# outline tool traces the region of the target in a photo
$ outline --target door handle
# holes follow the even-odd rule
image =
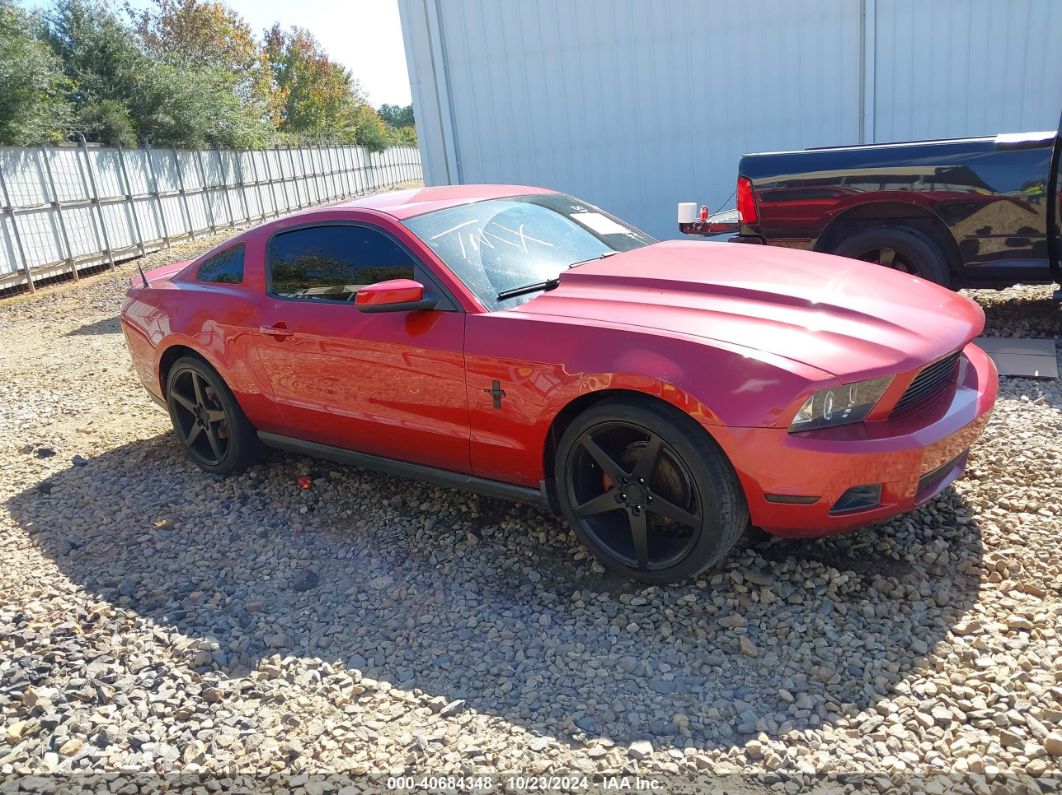
[[[294,335],[294,331],[288,328],[285,323],[281,321],[269,326],[264,325],[260,327],[260,334],[271,336],[278,340],[284,339]]]

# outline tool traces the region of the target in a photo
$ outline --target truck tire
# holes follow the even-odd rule
[[[874,263],[912,274],[946,287],[950,286],[951,279],[946,257],[938,245],[924,233],[913,228],[900,226],[883,226],[864,230],[840,242],[832,252],[837,255]]]

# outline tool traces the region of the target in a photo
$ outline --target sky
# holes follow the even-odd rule
[[[318,39],[332,59],[348,68],[367,94],[371,104],[376,107],[384,103],[403,105],[410,104],[410,87],[407,72],[397,0],[234,0],[224,0],[225,4],[237,12],[257,31],[271,26],[274,20],[286,28],[295,25],[306,28]]]
[[[330,58],[346,67],[359,82],[374,108],[384,104],[408,105],[411,100],[397,0],[251,0],[222,0],[226,5],[239,13],[257,34],[277,21],[285,28],[295,25],[308,29],[320,42]],[[49,0],[23,0],[23,6],[34,8],[47,7]],[[133,0],[132,5],[137,8],[146,5],[145,0]]]

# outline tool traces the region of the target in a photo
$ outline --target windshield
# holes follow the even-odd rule
[[[654,243],[653,239],[594,206],[565,195],[547,194],[486,200],[435,211],[406,220],[405,225],[433,250],[489,311],[517,306],[533,298],[538,292],[503,298],[498,295],[525,286],[548,282],[572,265],[613,253],[626,251]]]

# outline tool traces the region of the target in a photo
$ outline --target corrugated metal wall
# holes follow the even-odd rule
[[[1062,103],[1062,1],[1049,0],[957,0],[930,2],[923,0],[878,0],[867,4],[877,35],[867,41],[874,61],[876,81],[870,90],[874,113],[873,134],[876,141],[903,140],[1057,129]]]
[[[399,0],[427,183],[514,182],[553,187],[591,200],[661,237],[675,237],[674,204],[682,200],[708,201],[716,209],[732,192],[738,157],[744,152],[902,138],[1054,128],[1062,101],[1062,3],[1057,0],[756,0],[730,1],[548,0]]]

